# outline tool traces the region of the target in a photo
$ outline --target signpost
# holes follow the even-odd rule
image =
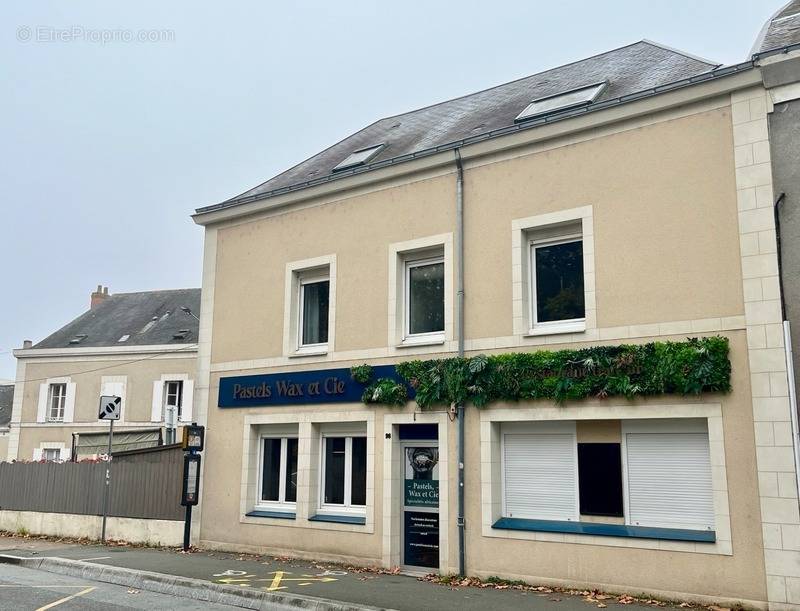
[[[192,507],[199,503],[199,485],[201,458],[200,453],[204,447],[204,427],[193,423],[183,428],[182,448],[185,450],[181,504],[186,507],[185,516],[183,550],[188,551],[190,547],[190,538]]]
[[[115,420],[120,420],[122,399],[118,396],[101,396],[100,400],[98,420],[109,420],[109,433],[106,472],[104,493],[101,541],[105,543],[106,535],[106,528],[110,488],[110,471],[112,455],[113,424]]]

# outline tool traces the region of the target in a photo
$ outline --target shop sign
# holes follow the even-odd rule
[[[240,408],[258,406],[348,402],[361,402],[362,395],[366,386],[352,379],[349,368],[299,371],[272,374],[226,377],[220,378],[218,404],[220,408]],[[373,379],[386,378],[402,381],[395,369],[394,365],[373,366]],[[413,390],[409,387],[409,397],[413,397]]]
[[[405,506],[418,507],[429,507],[438,508],[439,502],[439,481],[427,481],[421,480],[405,479]]]
[[[439,513],[404,511],[404,565],[433,568],[439,568]]]

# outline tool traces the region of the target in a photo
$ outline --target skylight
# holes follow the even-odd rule
[[[130,334],[124,334],[118,339],[118,343],[122,343],[127,341],[130,337]]]
[[[382,143],[378,145],[363,149],[353,152],[333,168],[333,172],[342,170],[365,164],[377,155],[384,146]]]
[[[594,102],[605,89],[607,86],[607,82],[602,82],[563,93],[545,97],[534,100],[515,118],[516,122],[522,121],[554,112],[571,108],[588,105]]]

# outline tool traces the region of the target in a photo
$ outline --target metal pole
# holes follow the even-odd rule
[[[191,503],[186,505],[185,516],[184,532],[183,545],[183,550],[188,551],[190,547],[191,515],[192,517],[192,507]]]
[[[459,357],[464,357],[464,228],[463,181],[463,167],[460,152],[456,147],[455,152],[455,158],[457,170],[456,215],[456,256],[457,270],[456,277],[457,341]],[[464,404],[457,404],[458,441],[457,456],[458,466],[458,501],[457,514],[459,565],[459,575],[466,575],[465,560],[465,530],[464,491],[465,431]]]
[[[114,420],[112,419],[108,421],[110,422],[108,447],[106,469],[105,484],[103,508],[103,517],[102,524],[101,541],[104,543],[106,539],[106,528],[108,509],[110,486],[110,478],[111,456],[112,448],[113,428]]]

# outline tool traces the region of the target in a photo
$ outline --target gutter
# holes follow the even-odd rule
[[[752,59],[735,65],[715,69],[705,73],[656,87],[586,106],[571,109],[504,127],[440,145],[367,165],[341,171],[325,176],[250,196],[232,199],[216,204],[196,209],[196,216],[266,199],[343,179],[448,151],[453,151],[462,147],[543,126],[619,106],[631,102],[647,99],[661,94],[720,79],[754,69],[759,58],[790,50],[798,44],[782,49],[754,55]]]
[[[457,171],[456,194],[456,259],[457,263],[456,276],[457,351],[458,357],[463,358],[465,351],[464,318],[464,224],[463,185],[463,166],[460,151],[457,147],[454,151]],[[464,515],[465,431],[465,406],[463,402],[456,405],[457,415],[457,448],[458,490],[457,513],[459,563],[459,575],[465,576],[465,519]]]

